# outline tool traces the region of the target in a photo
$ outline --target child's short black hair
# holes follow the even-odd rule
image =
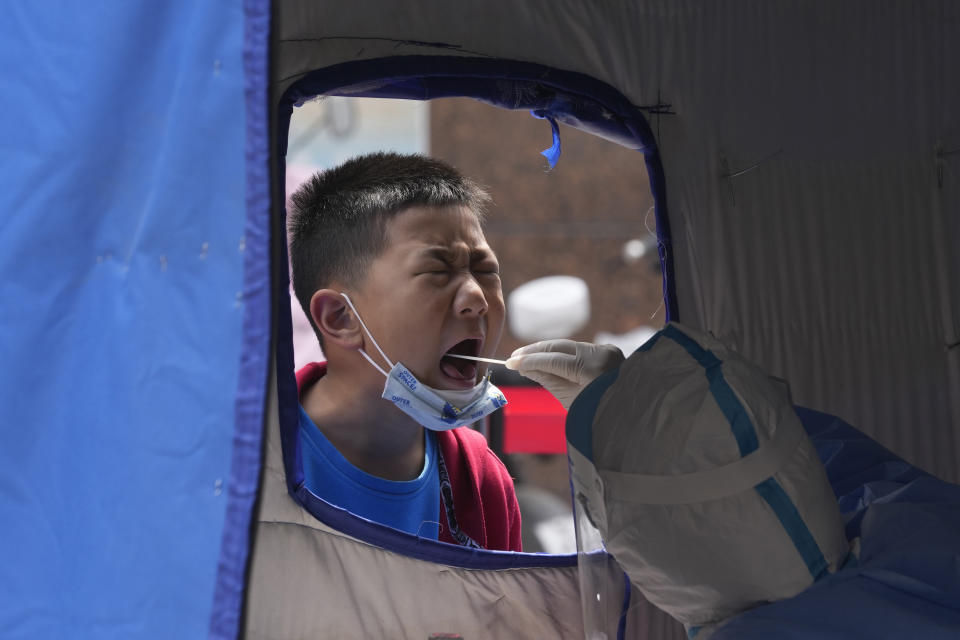
[[[411,206],[467,206],[481,221],[490,199],[486,191],[446,163],[417,154],[406,155],[382,152],[355,157],[337,167],[315,174],[292,195],[288,222],[289,244],[295,294],[315,331],[320,335],[310,313],[309,304],[314,292],[336,281],[351,287],[362,281],[370,264],[384,250],[386,221],[389,217]]]

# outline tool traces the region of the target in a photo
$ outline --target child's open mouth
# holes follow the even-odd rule
[[[450,378],[460,381],[470,381],[471,385],[475,381],[477,373],[477,364],[471,361],[445,356],[441,360],[439,365],[442,372]],[[454,346],[446,352],[463,355],[477,356],[480,348],[480,341],[476,339],[466,339],[454,345]]]

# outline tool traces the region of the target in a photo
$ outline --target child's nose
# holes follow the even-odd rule
[[[454,304],[457,315],[471,316],[474,315],[480,316],[485,314],[488,309],[487,301],[482,288],[473,276],[468,276],[458,289]]]

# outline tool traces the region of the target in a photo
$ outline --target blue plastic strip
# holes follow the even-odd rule
[[[690,626],[686,631],[687,636],[688,640],[693,640],[699,633],[703,627],[701,626]]]
[[[632,588],[630,579],[626,572],[623,572],[624,582],[624,595],[621,613],[618,624],[617,635],[617,640],[625,640],[626,636],[626,628],[627,616],[630,606],[632,592]]]
[[[730,425],[738,445],[741,456],[745,456],[759,448],[756,432],[745,410],[723,377],[721,361],[710,351],[705,349],[673,326],[669,325],[663,331],[665,336],[673,340],[685,349],[704,369],[710,385],[711,393]]]
[[[365,519],[324,501],[304,487],[300,487],[294,497],[310,513],[320,521],[339,531],[384,549],[417,559],[470,569],[500,570],[522,568],[555,567],[572,567],[577,565],[577,554],[552,554],[526,553],[469,548],[420,537]]]
[[[545,110],[533,110],[530,114],[539,119],[546,119],[549,123],[551,127],[552,139],[552,146],[540,152],[547,159],[551,169],[555,168],[562,151],[561,141],[558,124],[556,118],[552,113]]]
[[[619,373],[619,366],[603,373],[582,390],[570,407],[567,414],[565,430],[567,442],[589,460],[593,462],[592,431],[592,424],[599,404],[602,398],[611,385],[617,380]]]
[[[246,120],[246,209],[243,294],[244,310],[240,367],[236,400],[230,479],[227,489],[227,506],[217,571],[209,633],[211,638],[230,640],[238,638],[248,556],[252,511],[256,499],[260,472],[265,399],[270,341],[270,184],[268,108],[270,0],[244,0],[244,45],[243,52]]]
[[[828,573],[828,564],[819,547],[790,498],[776,480],[772,477],[759,484],[755,488],[758,493],[767,503],[775,513],[806,565],[815,582]]]

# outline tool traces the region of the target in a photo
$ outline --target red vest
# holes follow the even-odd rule
[[[521,518],[512,480],[502,462],[489,448],[484,437],[467,426],[437,433],[437,442],[446,467],[453,495],[453,510],[460,530],[485,549],[513,551],[521,551]],[[310,363],[296,372],[299,394],[326,373],[326,363]],[[441,502],[439,507],[440,541],[457,544],[451,534],[446,512]]]

